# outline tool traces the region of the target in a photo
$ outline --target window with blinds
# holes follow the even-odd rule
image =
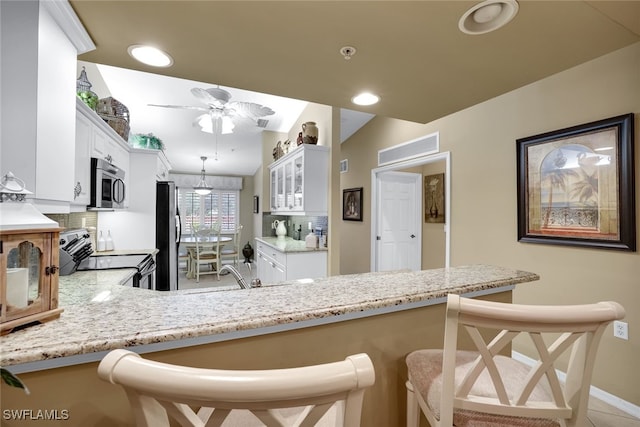
[[[207,195],[200,195],[196,193],[191,189],[184,189],[178,188],[178,207],[180,211],[182,223],[182,235],[191,235],[194,227],[202,225],[208,226],[219,221],[222,233],[234,231],[238,223],[239,203],[239,191],[213,191]]]

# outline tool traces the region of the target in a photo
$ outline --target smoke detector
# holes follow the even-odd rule
[[[346,60],[350,60],[352,56],[354,56],[356,52],[356,48],[351,46],[345,46],[340,49],[340,53],[344,58]]]

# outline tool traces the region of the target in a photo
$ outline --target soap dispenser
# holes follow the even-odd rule
[[[318,246],[318,237],[313,231],[311,223],[309,223],[309,233],[305,238],[305,246],[308,248],[317,248]]]
[[[106,249],[107,251],[111,251],[114,250],[114,244],[113,240],[111,236],[110,230],[108,230],[107,238],[106,239],[105,243]]]
[[[103,238],[103,233],[104,232],[100,231],[98,240],[97,245],[97,251],[100,252],[105,251],[106,246],[106,242],[104,236]]]

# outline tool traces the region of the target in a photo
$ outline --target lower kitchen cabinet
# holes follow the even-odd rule
[[[282,251],[257,239],[256,242],[257,272],[257,276],[264,284],[307,278],[315,278],[326,277],[327,273],[327,251],[320,250],[312,251],[305,250],[299,251]]]

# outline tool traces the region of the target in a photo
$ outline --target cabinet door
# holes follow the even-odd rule
[[[258,278],[260,278],[263,283],[271,283],[271,277],[272,277],[270,265],[263,252],[258,251],[256,257],[257,255],[257,271],[256,273]]]
[[[292,196],[293,200],[292,209],[294,211],[303,211],[304,207],[304,168],[303,163],[304,157],[304,153],[300,154],[292,159],[292,170],[293,168],[292,187],[293,194]]]
[[[90,160],[91,154],[92,126],[89,120],[79,113],[76,120],[75,158],[74,199],[72,203],[76,205],[81,205],[85,206],[89,204],[90,192]]]
[[[284,168],[282,165],[276,168],[277,197],[276,202],[276,210],[280,211],[284,210],[285,206],[285,185],[284,172]]]
[[[288,161],[283,165],[284,171],[284,210],[291,210],[294,204],[293,195],[293,161]]]
[[[276,169],[271,169],[270,172],[270,210],[273,212],[277,211],[277,176]]]

